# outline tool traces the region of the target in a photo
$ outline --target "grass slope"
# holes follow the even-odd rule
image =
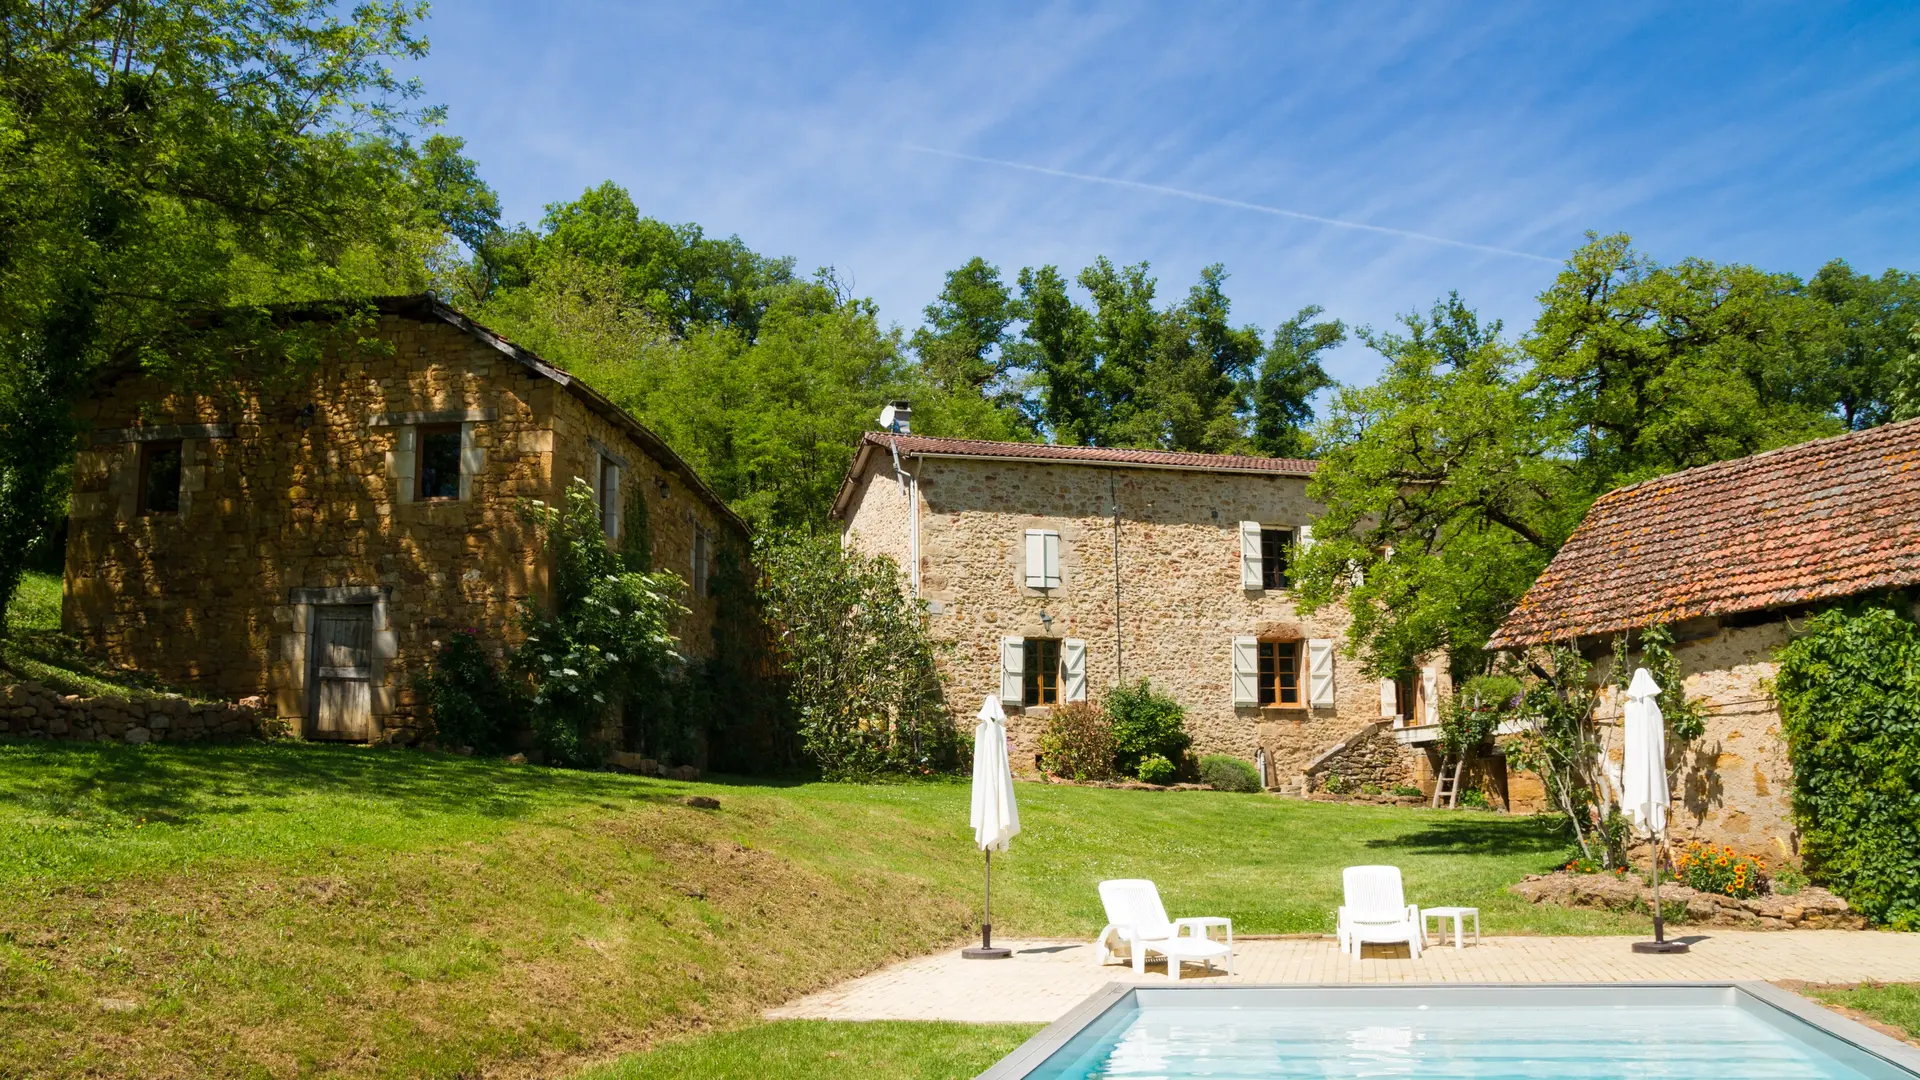
[[[676,1036],[740,1026],[765,1007],[884,963],[965,939],[976,916],[979,858],[967,842],[967,789],[951,782],[891,786],[686,784],[399,751],[291,743],[219,747],[0,742],[0,1076],[383,1076],[550,1075]],[[1479,904],[1489,932],[1613,932],[1627,927],[1607,914],[1530,907],[1503,893],[1503,884],[1553,864],[1562,844],[1526,819],[1282,801],[1255,795],[1129,792],[1022,784],[1023,834],[996,864],[995,921],[1002,935],[1091,935],[1103,922],[1093,884],[1106,876],[1153,876],[1174,911],[1231,915],[1239,933],[1329,931],[1343,864],[1372,860],[1401,864],[1416,902]],[[695,792],[719,797],[720,811],[690,809],[679,799]]]
[[[37,681],[60,692],[97,696],[126,696],[170,691],[165,685],[137,673],[116,670],[82,653],[76,640],[60,632],[63,581],[59,575],[28,570],[8,606],[8,635],[0,640],[0,681]]]
[[[952,1023],[777,1021],[741,1030],[670,1043],[654,1051],[581,1074],[577,1080],[735,1080],[776,1076],[788,1080],[845,1080],[849,1077],[898,1078],[902,1080],[970,1080],[1040,1030],[1041,1025],[972,1025]]]
[[[1891,984],[1866,984],[1845,988],[1816,988],[1805,991],[1824,1003],[1858,1011],[1879,1022],[1903,1031],[1908,1040],[1920,1042],[1920,983],[1895,983]]]

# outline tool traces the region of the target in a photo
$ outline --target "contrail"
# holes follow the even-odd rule
[[[1327,217],[1161,185],[1082,173],[910,144],[898,144],[904,149],[914,152],[1145,192],[1347,229],[1364,231],[1504,256],[1520,258],[1557,265],[1559,260],[1527,252],[1458,240],[1424,233]]]

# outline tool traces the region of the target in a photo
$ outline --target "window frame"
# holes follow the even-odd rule
[[[597,467],[596,484],[602,531],[605,537],[611,541],[619,539],[621,511],[619,493],[622,468],[619,462],[604,454],[597,454],[598,463]]]
[[[1060,670],[1061,638],[1026,637],[1022,639],[1023,660],[1022,675],[1022,707],[1047,707],[1062,704]],[[1050,653],[1052,663],[1046,663]]]
[[[694,530],[690,555],[691,589],[694,595],[704,597],[711,595],[711,574],[713,559],[713,543],[711,534],[703,528],[696,526]]]
[[[138,444],[137,512],[139,516],[177,515],[181,514],[185,460],[183,439],[146,440]],[[156,507],[152,499],[152,468],[156,457],[170,450],[175,460],[172,506]]]
[[[1284,527],[1270,527],[1262,525],[1260,529],[1261,585],[1263,590],[1283,591],[1291,589],[1290,569],[1293,556],[1298,544],[1298,536],[1295,529]]]
[[[1258,705],[1264,708],[1303,708],[1301,663],[1304,642],[1297,639],[1260,639],[1257,645],[1256,692]],[[1286,696],[1286,681],[1282,676],[1291,676],[1291,701]],[[1287,670],[1283,670],[1282,658],[1287,661]]]
[[[413,501],[431,503],[455,502],[460,500],[461,481],[464,471],[464,457],[465,441],[463,426],[460,422],[417,424],[414,430],[414,482]],[[451,495],[430,495],[426,494],[427,446],[429,438],[450,436],[454,439],[454,466]]]

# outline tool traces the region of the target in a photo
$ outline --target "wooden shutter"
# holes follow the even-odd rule
[[[1422,723],[1431,724],[1439,722],[1438,682],[1438,668],[1428,667],[1421,670]]]
[[[1087,696],[1086,655],[1085,641],[1078,639],[1064,639],[1061,645],[1060,661],[1061,671],[1061,700],[1065,702],[1085,701]]]
[[[1314,541],[1312,526],[1303,524],[1296,530],[1296,544],[1297,550],[1304,551],[1311,547]]]
[[[1310,639],[1307,644],[1309,677],[1310,703],[1312,707],[1332,707],[1334,703],[1334,642],[1330,639]]]
[[[1379,683],[1381,715],[1381,719],[1393,719],[1400,714],[1397,682],[1392,679],[1380,679]]]
[[[1027,587],[1037,589],[1054,588],[1060,586],[1059,543],[1059,533],[1048,530],[1027,530],[1025,534],[1025,556],[1024,579]]]
[[[1233,702],[1235,706],[1259,706],[1259,642],[1254,636],[1235,636],[1232,642],[1232,682]]]
[[[1261,535],[1261,526],[1259,522],[1241,521],[1240,526],[1240,540],[1242,584],[1244,590],[1260,590],[1263,586]]]
[[[1024,659],[1024,639],[1019,637],[1004,637],[1002,641],[1000,694],[1002,701],[1018,705],[1023,701],[1024,693],[1023,665]]]

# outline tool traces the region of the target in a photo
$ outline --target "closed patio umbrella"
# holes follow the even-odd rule
[[[991,855],[995,850],[1006,851],[1012,837],[1021,831],[1006,743],[1005,716],[998,697],[989,694],[977,714],[979,721],[975,733],[971,810],[971,823],[977,844],[985,854],[986,883],[981,945],[963,950],[963,958],[996,959],[1010,957],[1010,950],[991,945]]]
[[[1661,690],[1646,668],[1638,668],[1629,686],[1624,711],[1624,733],[1622,786],[1624,809],[1632,824],[1648,833],[1653,850],[1653,902],[1654,940],[1633,943],[1634,952],[1671,953],[1688,951],[1686,942],[1666,942],[1659,898],[1659,878],[1662,844],[1670,795],[1667,777],[1664,717],[1655,699]]]

